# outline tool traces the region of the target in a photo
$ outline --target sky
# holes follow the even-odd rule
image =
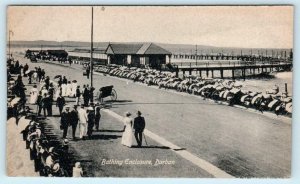
[[[182,44],[193,44],[226,47],[257,48],[293,48],[293,6],[130,6],[94,6],[94,42],[152,42]],[[36,40],[61,41],[90,41],[91,21],[91,6],[9,6],[7,9],[7,30],[12,30],[11,40],[31,41]]]

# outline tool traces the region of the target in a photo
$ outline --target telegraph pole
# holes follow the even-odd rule
[[[91,85],[91,92],[93,96],[93,8],[92,6],[91,23],[91,43],[90,54],[91,52],[90,59],[90,69]]]
[[[91,49],[90,47],[91,52],[89,53],[91,53],[90,58],[90,67],[91,73],[90,71],[91,77],[90,75],[91,79],[91,87],[93,87],[93,6],[92,8],[91,23]]]

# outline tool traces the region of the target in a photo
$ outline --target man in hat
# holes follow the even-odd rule
[[[136,140],[138,144],[138,147],[141,147],[142,145],[142,137],[145,126],[145,121],[144,117],[141,116],[141,112],[139,111],[137,111],[137,116],[138,117],[134,118],[134,125],[133,127],[135,132],[134,133]]]
[[[59,96],[56,101],[56,107],[60,108],[59,109],[60,116],[62,113],[62,111],[65,104],[65,99],[61,94],[60,92],[59,95]]]
[[[79,118],[78,117],[77,105],[74,105],[74,108],[71,112],[71,118],[72,134],[73,140],[74,140],[76,139],[75,134],[78,123]]]
[[[81,93],[80,90],[80,86],[77,86],[76,92],[75,97],[76,95],[76,105],[79,105]]]
[[[82,95],[84,100],[84,105],[87,106],[88,106],[90,94],[89,95],[89,91],[88,87],[85,87]]]
[[[84,108],[84,104],[82,104],[80,109],[78,110],[79,126],[79,132],[80,130],[79,138],[81,139],[85,136],[87,131],[86,132],[87,118],[88,120],[86,110]]]
[[[93,107],[88,107],[87,112],[88,110],[88,116],[87,114],[88,120],[88,129],[87,134],[89,139],[93,138],[92,137],[92,133],[95,122],[95,113]]]
[[[97,132],[99,129],[100,120],[101,116],[100,110],[101,108],[100,109],[100,104],[97,103],[95,110],[95,128]]]
[[[65,106],[65,111],[62,113],[61,118],[61,123],[60,127],[62,131],[63,129],[63,138],[65,139],[67,135],[69,125],[72,123],[70,123],[71,121],[71,114],[69,110],[70,110],[70,106]]]

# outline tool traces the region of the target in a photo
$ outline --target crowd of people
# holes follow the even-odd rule
[[[48,76],[40,79],[40,81],[43,86],[40,91],[35,84],[30,91],[30,96],[29,101],[26,97],[26,89],[23,81],[23,77],[29,77],[27,72],[29,67],[26,63],[24,68],[22,73],[19,69],[17,73],[11,73],[11,71],[16,70],[18,62],[10,60],[7,61],[8,83],[8,111],[7,118],[16,118],[18,128],[23,135],[23,139],[26,143],[26,149],[29,149],[30,153],[30,159],[34,161],[35,172],[39,172],[40,176],[44,176],[48,177],[52,176],[63,177],[79,177],[83,176],[83,171],[79,162],[71,163],[69,158],[68,143],[69,142],[66,138],[61,141],[53,140],[53,138],[49,138],[45,132],[45,128],[43,123],[40,123],[41,119],[40,113],[43,108],[45,116],[52,116],[52,104],[54,87]],[[36,114],[27,106],[25,106],[26,103],[33,104],[37,104]],[[16,79],[13,75],[17,75]],[[25,67],[26,71],[23,71]]]

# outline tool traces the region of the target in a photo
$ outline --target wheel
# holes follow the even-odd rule
[[[117,94],[115,90],[113,89],[112,88],[111,97],[112,102],[113,101],[117,100]]]

